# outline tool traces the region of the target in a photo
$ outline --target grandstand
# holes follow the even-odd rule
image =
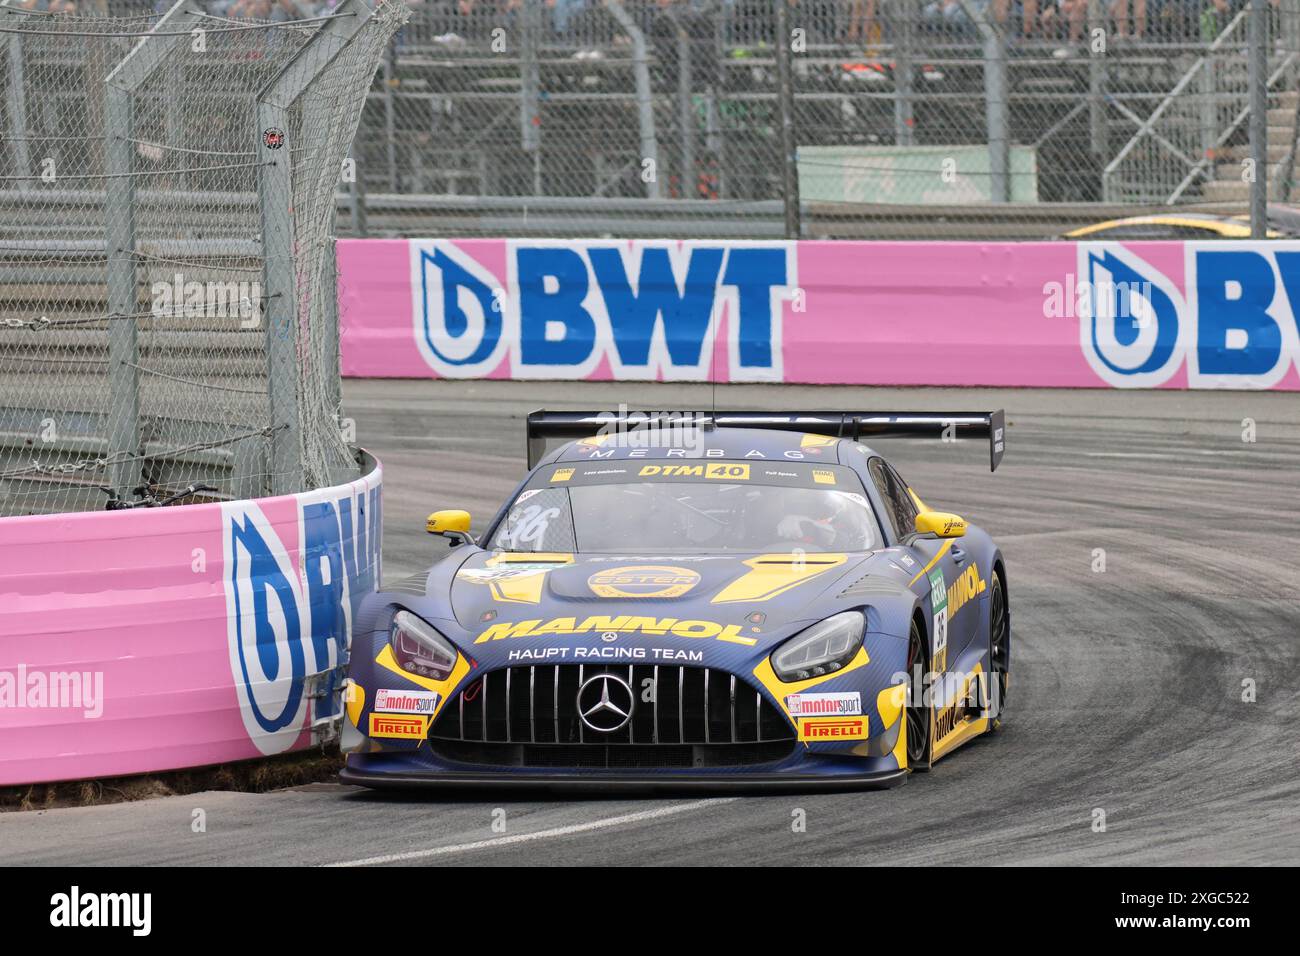
[[[920,238],[1052,237],[1069,227],[1127,212],[1185,204],[1241,213],[1248,197],[1240,172],[1247,136],[1247,19],[1239,4],[1172,0],[1105,6],[1080,0],[1074,22],[1019,4],[990,10],[1004,55],[990,65],[989,46],[961,3],[794,2],[790,24],[803,32],[794,68],[795,123],[809,235]],[[580,0],[542,4],[534,20],[519,3],[419,3],[375,83],[356,148],[369,217],[343,226],[378,234],[420,232],[466,235],[630,234],[779,235],[782,177],[770,2],[624,2],[633,30],[620,23],[611,4]],[[1268,67],[1270,171],[1275,198],[1290,199],[1297,104],[1294,0],[1273,5]],[[918,185],[938,177],[934,147],[960,148],[957,165],[987,149],[991,138],[1024,155],[1002,196],[991,194],[988,169],[958,170],[974,182],[965,201],[917,201]],[[806,184],[827,153],[859,175],[834,195],[810,195]],[[1005,70],[1006,132],[990,131],[987,115],[990,68]],[[654,128],[658,179],[651,191],[641,177],[645,137],[640,108],[647,99]],[[643,38],[648,90],[638,91],[638,32]],[[711,210],[686,209],[680,200],[716,200]],[[1093,29],[1100,30],[1105,52],[1092,55]],[[905,184],[882,194],[881,179]]]
[[[1249,187],[1240,174],[1247,140],[1247,19],[1242,0],[791,0],[790,24],[798,36],[793,69],[794,123],[807,236],[894,238],[1043,238],[1113,215],[1194,204],[1215,212],[1244,212]],[[413,0],[411,18],[393,43],[371,90],[354,150],[359,181],[342,185],[339,228],[343,234],[781,236],[782,165],[772,0]],[[1293,198],[1300,0],[1271,0],[1267,66],[1270,196],[1285,201]],[[84,103],[71,94],[64,101],[26,104],[30,149],[58,155],[57,130],[83,125]],[[233,19],[282,20],[328,15],[333,0],[219,0],[204,4],[212,14]],[[166,7],[129,0],[10,0],[10,5],[63,13],[153,16]],[[947,160],[957,167],[951,189],[935,188]],[[989,145],[1006,149],[1002,167]],[[195,137],[218,135],[196,123]]]

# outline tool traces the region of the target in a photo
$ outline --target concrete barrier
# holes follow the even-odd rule
[[[368,457],[365,476],[346,485],[275,498],[154,509],[0,518],[0,785],[165,771],[281,753],[309,746],[314,725],[339,707],[339,668],[346,660],[352,615],[363,594],[374,591],[380,576],[382,470]]]
[[[1300,241],[1007,243],[600,240],[343,240],[338,243],[344,375],[359,377],[733,381],[881,385],[1300,389]]]

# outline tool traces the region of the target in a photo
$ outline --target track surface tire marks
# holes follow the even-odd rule
[[[998,474],[989,475],[982,446],[892,441],[877,443],[932,507],[956,511],[991,531],[1006,555],[1014,630],[1010,716],[1006,726],[890,792],[756,796],[702,802],[696,798],[572,799],[561,794],[394,796],[323,785],[262,795],[215,793],[121,805],[0,816],[0,861],[7,863],[132,863],[325,864],[442,848],[412,864],[767,864],[1066,863],[1245,864],[1300,862],[1300,737],[1300,626],[1294,546],[1300,491],[1300,410],[1295,397],[1279,394],[718,387],[717,408],[1007,408],[1008,454]],[[709,386],[349,381],[344,401],[361,439],[385,464],[385,577],[392,580],[419,569],[439,543],[422,532],[424,516],[439,507],[466,507],[480,530],[523,474],[523,415],[536,407],[708,410],[716,400]],[[190,831],[195,807],[207,811],[207,833]],[[1241,702],[1244,679],[1256,681],[1258,702]],[[1245,418],[1256,423],[1257,442],[1241,441]],[[490,827],[497,807],[505,813],[505,835]],[[1092,829],[1097,809],[1106,811],[1106,832]],[[806,832],[793,832],[795,811],[806,814]],[[493,843],[528,832],[537,838]]]

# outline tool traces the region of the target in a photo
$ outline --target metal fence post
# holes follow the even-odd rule
[[[660,197],[657,140],[649,68],[649,54],[644,35],[620,0],[606,0],[607,9],[630,39],[637,101],[640,144],[640,164],[645,181],[647,198],[656,199]],[[647,179],[644,175],[647,165],[652,173]]]
[[[775,47],[778,87],[778,106],[781,148],[782,186],[784,209],[785,235],[787,239],[799,239],[801,234],[800,199],[797,163],[797,140],[794,125],[794,101],[788,0],[774,0],[776,7],[776,40]]]
[[[1199,77],[1199,113],[1201,158],[1212,157],[1219,131],[1218,110],[1216,95],[1216,75],[1215,58],[1212,53],[1207,53]]]
[[[670,8],[668,12],[675,26],[678,74],[677,79],[677,93],[681,142],[681,194],[683,198],[692,198],[695,194],[696,162],[696,125],[693,105],[692,60],[692,45],[690,33],[678,14]]]
[[[256,107],[256,141],[262,161],[256,169],[262,240],[262,289],[266,335],[268,390],[272,422],[270,495],[299,492],[304,482],[302,422],[299,410],[301,373],[299,331],[300,311],[297,260],[306,251],[295,248],[292,177],[294,138],[290,130],[290,110],[311,84],[363,29],[373,13],[363,0],[343,0],[333,15],[297,52],[258,95]]]
[[[520,148],[532,157],[534,170],[534,190],[540,194],[541,165],[540,158],[540,80],[538,58],[538,49],[540,26],[541,0],[524,0],[522,11],[520,62]]]
[[[105,185],[106,283],[109,320],[108,347],[111,404],[108,433],[109,456],[134,455],[140,452],[138,318],[139,307],[138,266],[136,255],[133,97],[141,85],[151,76],[202,13],[193,0],[179,0],[105,78]],[[109,465],[108,483],[123,498],[140,478],[139,464],[128,460]]]
[[[325,260],[322,275],[325,315],[322,355],[330,362],[327,371],[327,391],[331,407],[337,413],[342,401],[341,391],[339,305],[337,265],[337,240],[334,234],[326,239]]]
[[[1279,11],[1279,34],[1283,48],[1288,54],[1300,53],[1300,2],[1296,0],[1281,0]],[[1293,61],[1288,68],[1282,89],[1292,89],[1296,84],[1297,75],[1300,71],[1300,65]]]
[[[349,158],[354,162],[353,177],[348,184],[348,198],[351,230],[354,235],[361,238],[368,238],[367,201],[367,191],[362,173],[356,166],[355,148],[349,151]]]
[[[1267,145],[1268,22],[1269,10],[1267,0],[1250,0],[1248,71],[1250,116],[1249,123],[1249,145],[1254,168],[1254,175],[1250,183],[1251,236],[1258,240],[1267,236],[1267,190],[1268,186]]]
[[[999,26],[991,21],[986,10],[966,0],[959,0],[965,13],[976,25],[982,40],[986,128],[989,153],[990,179],[990,197],[993,202],[1009,202],[1011,198],[1009,159],[1010,145],[1008,111],[1007,57],[1005,39]]]
[[[395,68],[395,39],[385,51],[382,60],[382,73],[385,134],[385,158],[389,192],[398,191],[395,134],[395,119],[394,86],[398,81]]]
[[[901,22],[897,23],[896,60],[895,68],[894,127],[895,146],[911,146],[914,142],[913,73],[913,49],[915,42],[915,19],[920,13],[919,6],[910,0],[900,0],[902,11]]]
[[[135,240],[132,126],[132,94],[111,84],[106,89],[105,195],[106,251],[106,280],[109,321],[108,346],[111,402],[108,435],[109,457],[139,454],[140,446],[138,349],[136,312],[139,308]],[[109,465],[108,482],[120,498],[126,496],[140,470],[138,462],[120,461]]]
[[[20,33],[9,33],[6,40],[7,53],[8,88],[10,95],[8,107],[9,119],[9,130],[14,144],[15,176],[26,177],[31,175],[26,99],[22,37]],[[10,0],[0,0],[0,22],[17,21],[23,14],[7,9]]]
[[[1105,46],[1100,53],[1093,49],[1095,31],[1102,30],[1104,39],[1105,14],[1102,0],[1088,0],[1086,15],[1089,57],[1089,117],[1090,147],[1094,155],[1102,157],[1109,156],[1105,98],[1106,94],[1107,76]]]

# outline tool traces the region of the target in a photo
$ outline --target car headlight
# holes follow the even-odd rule
[[[860,611],[847,611],[832,616],[808,628],[789,640],[771,655],[771,663],[778,678],[786,683],[830,674],[847,666],[861,646],[865,628],[865,617]]]
[[[450,674],[457,659],[457,652],[447,639],[431,626],[413,613],[404,610],[395,613],[390,632],[390,644],[400,667],[405,671],[436,680],[445,680]]]

